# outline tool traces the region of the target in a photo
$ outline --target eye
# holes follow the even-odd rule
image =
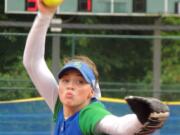
[[[76,84],[77,83],[78,84],[82,84],[86,83],[82,80],[77,80]]]
[[[70,80],[65,78],[60,80],[62,81],[60,82],[65,83],[69,83],[70,81]]]
[[[86,84],[86,81],[82,79],[77,79],[76,82],[77,85],[82,85]]]

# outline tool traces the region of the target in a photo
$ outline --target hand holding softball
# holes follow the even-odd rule
[[[56,10],[59,5],[62,4],[63,0],[38,0],[38,8],[41,13],[46,14],[50,14],[55,13]]]

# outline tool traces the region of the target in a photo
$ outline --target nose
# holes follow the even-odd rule
[[[74,88],[75,86],[73,81],[69,81],[66,87],[67,87],[68,90],[74,90]]]

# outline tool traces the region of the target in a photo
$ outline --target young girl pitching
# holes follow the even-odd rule
[[[49,7],[45,6],[42,0],[38,0],[38,5],[39,11],[36,17],[27,39],[23,58],[23,62],[26,69],[35,86],[40,94],[45,100],[52,112],[53,112],[56,125],[55,128],[54,135],[89,135],[100,134],[123,135],[132,135],[139,132],[144,126],[139,117],[135,114],[130,114],[120,117],[118,117],[110,113],[99,100],[101,96],[101,92],[99,86],[98,77],[98,73],[95,63],[87,57],[83,56],[77,56],[73,58],[67,60],[63,68],[60,70],[58,75],[59,81],[57,82],[51,72],[48,68],[45,61],[44,57],[45,49],[45,41],[46,35],[51,19],[52,19],[57,7]],[[150,131],[154,132],[156,128]]]

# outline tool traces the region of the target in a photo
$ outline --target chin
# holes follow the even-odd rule
[[[67,106],[73,106],[71,107],[75,106],[74,103],[74,101],[70,100],[66,100],[62,103]]]

